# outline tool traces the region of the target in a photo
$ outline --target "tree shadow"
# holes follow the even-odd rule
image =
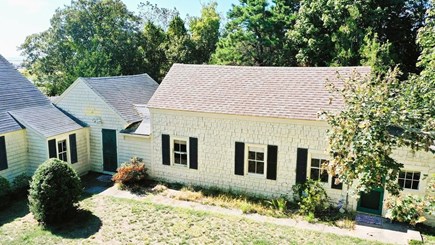
[[[50,231],[54,235],[59,236],[64,238],[75,239],[83,239],[88,238],[98,232],[102,226],[102,222],[99,217],[95,216],[91,211],[83,209],[79,209],[70,215],[69,221],[64,222],[60,223],[46,226],[45,229]]]
[[[7,205],[8,206],[0,210],[0,227],[4,226],[3,225],[11,222],[18,218],[21,218],[29,214],[29,210],[26,198],[21,198],[13,200]]]

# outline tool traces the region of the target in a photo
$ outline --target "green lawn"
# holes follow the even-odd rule
[[[192,244],[226,244],[230,243],[247,244],[376,244],[372,242],[348,237],[309,231],[294,228],[256,222],[238,217],[220,215],[158,205],[143,201],[138,201],[100,196],[96,195],[81,202],[81,206],[85,211],[72,221],[67,222],[60,227],[43,230],[36,222],[29,213],[24,200],[13,203],[9,208],[0,212],[0,244],[99,244],[104,243],[127,244],[181,244],[185,243]]]

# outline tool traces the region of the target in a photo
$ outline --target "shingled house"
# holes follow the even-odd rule
[[[88,125],[90,129],[90,154],[91,170],[99,172],[113,173],[121,163],[128,161],[133,156],[137,156],[143,158],[147,164],[151,162],[151,145],[149,112],[147,108],[147,103],[159,85],[150,77],[146,74],[124,76],[92,78],[78,78],[62,95],[55,99],[54,103],[60,108],[73,115]]]
[[[20,74],[5,58],[0,55],[0,175],[10,180],[20,174],[32,174],[40,164],[49,158],[59,158],[71,164],[80,173],[88,172],[88,129],[82,125],[79,121],[73,119],[51,104],[49,100],[29,81]]]
[[[245,67],[202,65],[188,65],[174,64],[148,104],[151,116],[152,134],[152,153],[151,175],[171,181],[236,190],[266,196],[289,195],[294,184],[302,182],[308,178],[319,180],[324,186],[329,196],[336,202],[346,199],[347,187],[342,184],[335,184],[334,177],[320,171],[321,162],[328,161],[326,132],[329,125],[323,120],[319,120],[317,114],[321,110],[336,111],[342,108],[342,102],[329,103],[330,94],[325,87],[326,79],[340,86],[337,76],[337,72],[343,77],[349,76],[355,71],[363,75],[371,72],[368,67],[290,68],[284,67]],[[421,195],[426,193],[427,175],[435,173],[435,158],[433,154],[424,152],[413,153],[406,149],[399,149],[392,156],[405,165],[398,179],[405,192]],[[354,209],[375,214],[385,214],[384,200],[389,195],[383,190],[378,190],[361,196],[359,201],[350,199],[350,204]]]

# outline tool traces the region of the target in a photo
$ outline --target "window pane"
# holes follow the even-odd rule
[[[181,163],[181,155],[176,153],[174,155],[174,163],[179,164]]]
[[[399,178],[404,178],[405,176],[405,172],[401,171],[399,173]]]
[[[328,182],[328,178],[329,176],[327,172],[328,171],[323,171],[321,174],[320,181],[323,182]]]
[[[420,181],[413,181],[412,188],[413,189],[418,190],[419,182]]]
[[[310,178],[314,180],[318,180],[319,178],[319,169],[313,168],[311,168],[311,171]]]
[[[420,172],[414,172],[414,176],[413,179],[416,180],[420,180]]]
[[[258,160],[263,161],[264,159],[264,153],[260,152],[257,152],[256,155],[256,160]]]
[[[249,151],[248,155],[248,159],[253,160],[255,160],[255,152],[251,151]]]
[[[249,161],[248,164],[248,172],[251,173],[255,173],[255,161]]]
[[[184,159],[182,154],[181,163],[183,165],[187,165],[187,159],[188,158]]]
[[[180,151],[183,152],[187,152],[187,148],[186,144],[180,144],[181,147]]]
[[[311,162],[311,167],[320,167],[320,160],[318,159],[312,159]]]
[[[411,172],[406,172],[406,179],[412,179],[412,177],[413,173]]]
[[[264,162],[257,162],[257,173],[260,174],[264,174]]]
[[[403,188],[404,186],[404,180],[403,179],[399,179],[398,182],[399,186]]]
[[[411,188],[412,184],[412,181],[410,180],[406,180],[405,183],[405,188]]]
[[[174,143],[174,151],[180,151],[180,145],[178,143]]]

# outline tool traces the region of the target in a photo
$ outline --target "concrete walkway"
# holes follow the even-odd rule
[[[381,227],[370,226],[366,225],[356,225],[354,230],[340,228],[323,224],[312,224],[302,220],[298,220],[287,218],[276,218],[255,214],[243,214],[241,210],[222,208],[222,207],[206,205],[194,202],[176,200],[166,196],[160,195],[151,195],[139,196],[126,191],[119,190],[114,186],[94,186],[87,189],[88,192],[95,194],[121,198],[125,198],[139,200],[146,200],[156,204],[161,204],[175,207],[179,207],[208,212],[227,215],[232,215],[241,217],[258,222],[264,222],[307,230],[310,230],[354,237],[363,239],[395,244],[408,244],[408,240],[417,240],[422,241],[421,235],[418,231],[408,230],[393,224],[386,224]]]

